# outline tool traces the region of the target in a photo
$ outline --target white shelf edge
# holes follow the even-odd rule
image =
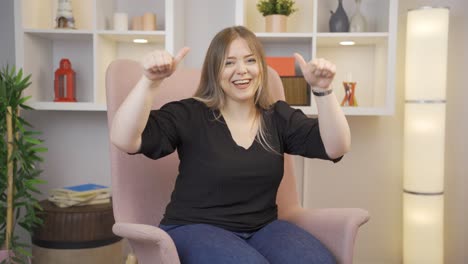
[[[312,33],[295,33],[291,32],[279,33],[275,33],[259,32],[255,32],[256,36],[260,38],[311,38],[315,35]]]
[[[390,109],[386,109],[384,106],[380,107],[361,107],[357,106],[359,107],[342,107],[343,113],[344,111],[345,116],[389,116],[393,114],[393,113]],[[292,106],[293,108],[301,110],[305,114],[309,116],[315,116],[318,114],[316,109],[315,106]]]
[[[87,34],[92,35],[94,31],[90,30],[83,30],[63,29],[40,29],[28,28],[24,28],[23,31],[25,33],[44,34],[66,34],[68,35],[73,34],[71,35],[75,34],[79,35],[80,34]]]
[[[358,38],[363,37],[380,37],[384,38],[389,36],[389,32],[345,32],[341,33],[327,32],[320,32],[315,35],[318,37],[328,37],[332,38],[334,37],[339,38],[346,37],[354,37]]]
[[[110,30],[97,30],[96,33],[102,35],[144,35],[161,36],[165,36],[166,32],[164,31],[159,30],[157,31],[145,31],[137,30],[139,31],[133,30],[122,31]]]
[[[106,30],[96,31],[97,36],[106,38],[111,39],[118,42],[132,42],[136,38],[140,38],[147,39],[150,43],[152,42],[161,43],[165,41],[166,33],[165,31],[122,31]]]
[[[41,102],[37,101],[35,102],[30,102],[28,105],[36,110],[41,110],[74,111],[106,111],[106,108],[107,109],[105,104],[100,104],[88,102]]]

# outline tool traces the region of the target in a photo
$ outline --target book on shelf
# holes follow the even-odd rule
[[[85,184],[59,188],[52,189],[49,194],[48,200],[60,207],[81,206],[85,205],[110,203],[111,195],[110,188],[106,186],[89,183],[90,184]]]

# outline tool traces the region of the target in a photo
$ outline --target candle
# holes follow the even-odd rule
[[[346,77],[347,81],[348,82],[352,82],[353,80],[352,73],[350,72],[347,73],[347,79]]]
[[[144,13],[143,18],[143,30],[152,31],[152,30],[156,30],[156,15],[152,13]]]
[[[124,31],[128,30],[128,15],[125,13],[114,13],[114,30],[120,31]]]

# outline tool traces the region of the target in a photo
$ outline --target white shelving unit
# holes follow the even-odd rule
[[[157,48],[167,49],[170,53],[182,46],[183,42],[183,30],[177,30],[183,26],[183,0],[141,0],[137,1],[117,0],[72,0],[76,29],[55,29],[55,17],[58,0],[21,0],[15,2],[16,61],[18,66],[23,67],[25,71],[32,74],[32,85],[27,91],[32,97],[31,106],[39,110],[102,111],[106,111],[105,100],[105,73],[108,66],[115,59],[122,58],[137,59],[147,52]],[[76,73],[76,97],[78,102],[72,103],[54,102],[54,73],[62,58],[69,58]],[[132,17],[142,15],[146,12],[155,13],[157,18],[157,29],[153,31],[133,31],[130,26],[128,31],[114,31],[112,25],[114,12],[124,12],[128,14],[130,23]],[[143,38],[148,40],[147,44],[135,44],[132,39]]]
[[[317,57],[326,58],[337,65],[337,74],[332,84],[339,102],[344,96],[344,88],[341,82],[351,80],[357,82],[356,91],[357,107],[343,107],[345,114],[350,115],[389,115],[394,113],[395,69],[398,0],[362,0],[361,10],[368,22],[368,32],[356,33],[333,33],[329,32],[330,11],[337,10],[338,0],[296,0],[296,5],[299,10],[288,18],[288,33],[264,33],[264,19],[256,8],[257,0],[237,0],[237,7],[236,24],[244,25],[253,30],[263,43],[267,56],[292,56],[293,52],[299,52],[308,60]],[[344,7],[349,19],[354,14],[356,6],[354,0],[344,0]],[[309,106],[296,106],[308,115],[317,114],[312,97]],[[352,46],[340,46],[340,41],[352,41],[356,44]],[[296,68],[296,73],[300,74],[300,70]]]
[[[201,26],[185,23],[184,19],[193,9],[184,7],[194,5],[187,0],[73,0],[73,11],[76,23],[77,30],[59,30],[54,28],[57,0],[15,0],[16,48],[17,65],[23,67],[25,71],[32,74],[32,85],[28,90],[34,101],[31,105],[37,109],[50,110],[105,111],[105,72],[111,61],[120,58],[138,59],[144,54],[156,48],[164,48],[173,54],[185,45],[184,38],[195,31],[203,38],[210,38]],[[397,12],[398,0],[363,0],[361,10],[368,22],[369,32],[359,33],[328,33],[328,23],[330,16],[330,10],[336,10],[338,0],[295,0],[299,11],[288,18],[288,33],[264,33],[264,19],[256,8],[257,0],[225,0],[227,5],[216,6],[216,19],[222,18],[222,24],[243,25],[255,32],[264,46],[267,56],[292,56],[293,52],[299,52],[307,59],[323,57],[335,63],[338,69],[333,85],[337,98],[341,101],[344,95],[342,81],[348,81],[350,77],[357,82],[356,97],[359,107],[343,107],[346,115],[388,115],[394,113],[394,100]],[[78,103],[53,103],[53,75],[61,58],[69,58],[77,74],[76,89]],[[141,15],[145,12],[154,12],[157,17],[157,31],[112,31],[112,19],[114,12],[127,12],[130,21],[133,16]],[[353,0],[344,0],[344,6],[349,18],[354,14],[355,4]],[[296,107],[311,115],[317,114],[312,98],[309,106]],[[196,5],[204,5],[208,10],[213,3],[209,0],[198,0]],[[135,44],[131,41],[136,38],[146,38],[150,44]],[[340,46],[339,41],[350,40],[355,42],[355,46]],[[201,67],[202,61],[195,63]]]

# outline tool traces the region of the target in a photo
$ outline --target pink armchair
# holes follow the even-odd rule
[[[158,160],[151,160],[141,155],[129,155],[118,150],[115,146],[110,145],[113,205],[116,222],[112,231],[117,235],[128,239],[139,264],[159,263],[172,264],[180,263],[175,246],[169,235],[157,227],[161,219],[173,189],[178,170],[178,158],[176,153]],[[367,211],[355,208],[337,209],[320,209],[308,210],[301,207],[298,200],[298,196],[291,157],[286,154],[284,177],[280,186],[277,201],[279,209],[279,218],[292,222],[313,234],[327,246],[336,257],[339,263],[346,264],[352,263],[354,241],[359,227],[368,221],[369,216]],[[108,127],[111,127],[112,119],[116,110],[143,73],[139,63],[129,60],[116,60],[107,68],[106,78]],[[200,70],[178,69],[171,77],[164,81],[153,106],[156,110],[167,102],[192,96],[196,89],[200,78]],[[275,98],[284,100],[284,93],[281,80],[276,72],[269,69],[269,82]]]

